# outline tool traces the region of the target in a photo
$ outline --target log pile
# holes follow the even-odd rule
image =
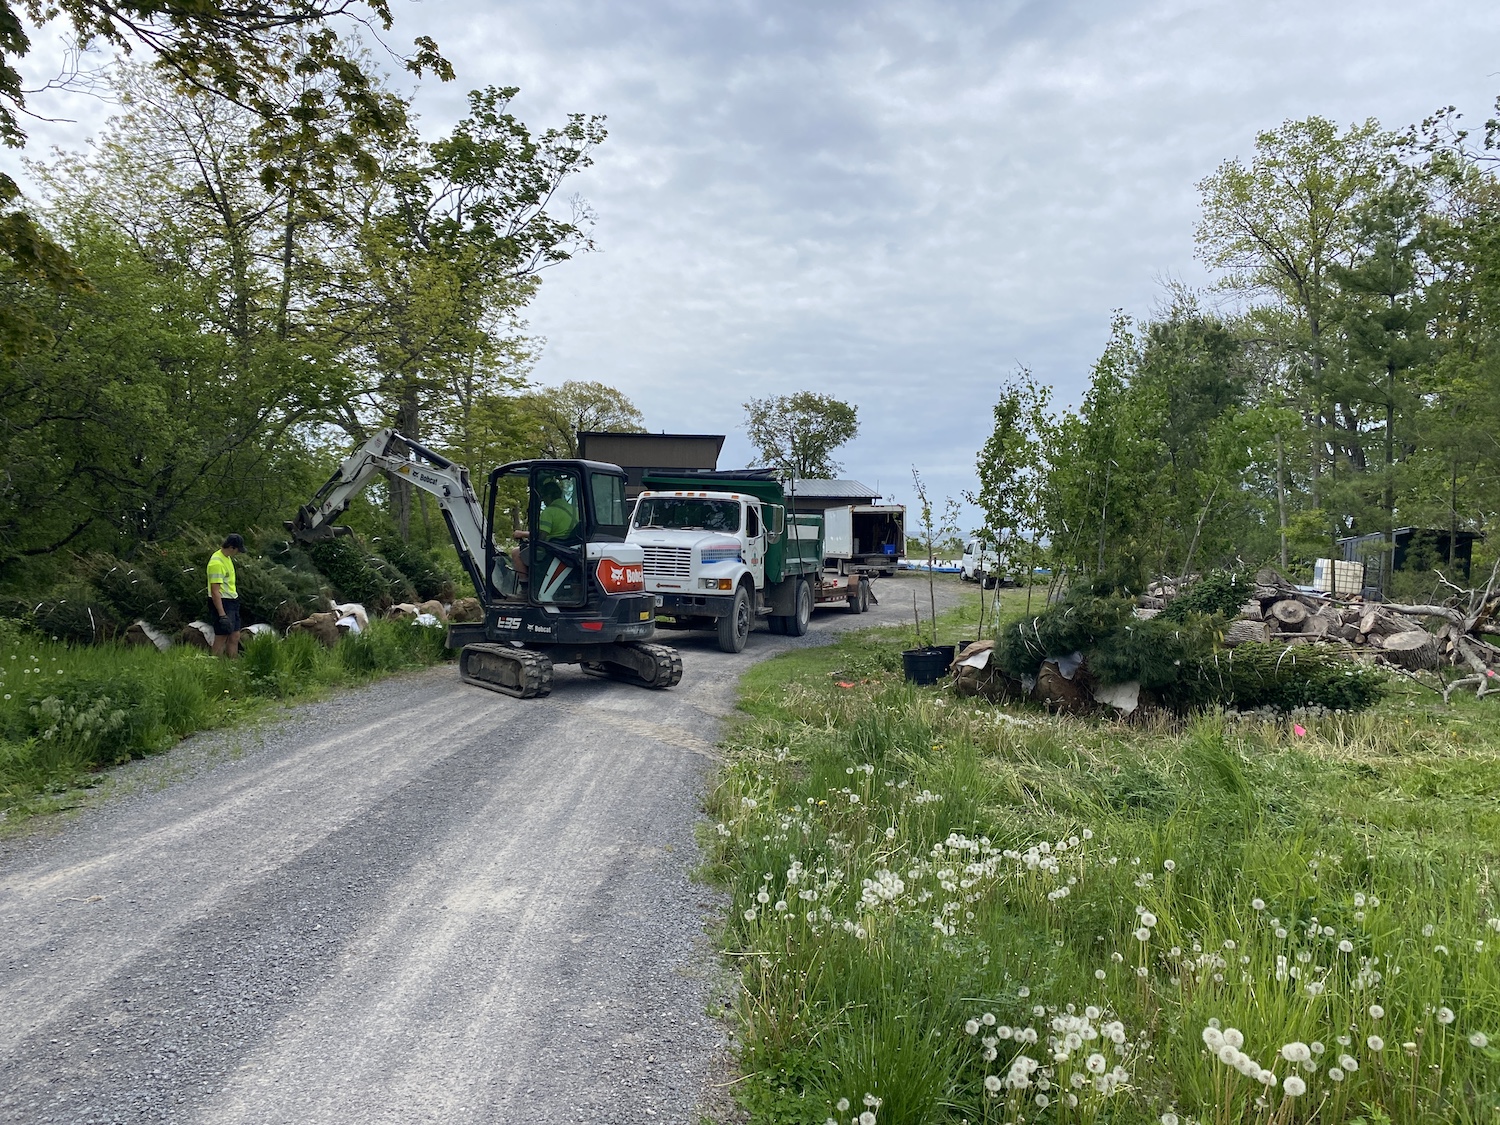
[[[1500,644],[1500,595],[1497,591],[1498,566],[1483,590],[1465,591],[1453,586],[1453,596],[1444,604],[1369,603],[1359,598],[1334,597],[1298,589],[1270,567],[1257,572],[1251,596],[1225,631],[1223,642],[1229,648],[1248,643],[1323,644],[1340,646],[1352,657],[1390,666],[1405,673],[1438,672],[1445,701],[1460,687],[1474,687],[1479,697],[1500,689]],[[1141,617],[1159,609],[1162,596],[1154,591],[1141,599]],[[1441,673],[1448,668],[1458,668],[1466,674],[1453,682]]]

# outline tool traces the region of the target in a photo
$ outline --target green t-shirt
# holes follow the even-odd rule
[[[237,592],[235,568],[231,559],[220,550],[216,550],[208,563],[207,572],[210,596],[214,582],[221,584],[221,597],[233,599],[237,598]]]
[[[573,507],[565,501],[560,499],[548,504],[539,515],[539,530],[543,539],[552,540],[565,539],[579,523],[577,514]]]

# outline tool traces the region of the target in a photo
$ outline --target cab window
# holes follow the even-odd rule
[[[753,538],[758,537],[761,533],[760,522],[760,516],[758,510],[752,506],[747,506],[746,513],[746,534],[748,538]]]
[[[590,488],[597,531],[603,536],[623,539],[627,529],[627,513],[624,492],[624,483],[621,478],[607,473],[591,473],[590,478]]]

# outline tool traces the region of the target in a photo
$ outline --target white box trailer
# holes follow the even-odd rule
[[[891,576],[905,557],[905,509],[902,504],[843,506],[824,510],[825,566],[841,573],[859,570]]]

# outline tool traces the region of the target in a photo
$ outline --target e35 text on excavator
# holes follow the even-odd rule
[[[373,436],[350,456],[286,526],[296,540],[311,541],[349,532],[332,524],[359,492],[384,471],[434,496],[483,609],[482,623],[450,624],[447,645],[460,650],[460,675],[465,682],[523,699],[549,694],[554,663],[575,663],[588,673],[656,689],[670,688],[680,681],[683,666],[675,649],[649,642],[655,630],[655,596],[644,591],[642,548],[624,542],[629,517],[624,495],[625,473],[617,466],[583,460],[528,460],[503,464],[488,475],[487,506],[482,510],[466,469],[388,427]],[[516,530],[514,548],[497,546],[495,516],[500,493],[525,494],[527,531]]]

